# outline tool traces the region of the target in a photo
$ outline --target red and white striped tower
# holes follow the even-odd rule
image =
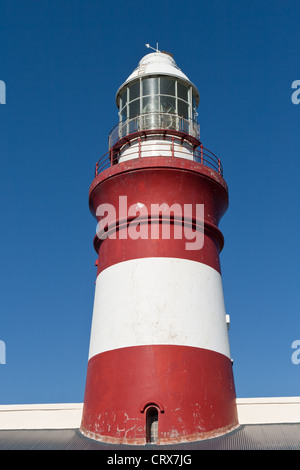
[[[220,161],[199,142],[199,126],[196,121],[199,96],[197,89],[177,66],[171,55],[158,50],[145,56],[117,93],[116,100],[119,111],[119,122],[109,135],[109,152],[96,164],[96,175],[91,185],[89,195],[90,208],[98,223],[94,246],[99,255],[88,365],[81,430],[84,435],[104,442],[142,445],[148,442],[161,444],[200,440],[222,434],[238,426],[235,391],[228,337],[228,317],[225,312],[219,256],[223,246],[223,237],[217,225],[228,207],[228,192]]]

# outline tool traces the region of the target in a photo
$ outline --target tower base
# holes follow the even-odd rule
[[[169,345],[152,345],[122,348],[101,353],[91,358],[88,365],[88,369],[82,421],[80,431],[87,437],[104,442],[117,444],[142,445],[147,443],[168,444],[196,441],[219,436],[239,427],[235,399],[235,391],[231,360],[222,354],[199,348]]]

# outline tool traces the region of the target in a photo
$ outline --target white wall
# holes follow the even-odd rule
[[[239,420],[240,424],[250,424],[285,423],[300,423],[300,397],[268,397],[264,398],[237,398],[237,405]]]
[[[0,429],[72,429],[79,428],[81,421],[81,419],[83,404],[38,404],[36,405],[0,405]]]
[[[83,404],[80,403],[76,404],[9,405],[0,405],[0,429],[76,429],[80,427]],[[282,423],[300,423],[300,397],[268,397],[266,398],[237,398],[237,405],[239,420],[240,424],[259,424]]]

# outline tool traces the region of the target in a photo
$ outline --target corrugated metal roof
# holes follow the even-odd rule
[[[78,429],[70,430],[0,430],[0,450],[109,450],[113,451],[132,450],[181,450],[185,451],[190,450],[300,450],[300,423],[293,423],[291,424],[269,424],[247,425],[240,426],[237,430],[220,437],[198,442],[159,446],[155,445],[138,446],[116,445],[102,443],[88,439],[81,434]]]

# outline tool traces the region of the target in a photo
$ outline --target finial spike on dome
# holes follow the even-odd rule
[[[156,52],[160,52],[160,50],[158,48],[158,41],[156,44],[156,48],[155,48],[151,46],[149,45],[151,44],[145,44],[146,47],[151,49],[155,51]]]

